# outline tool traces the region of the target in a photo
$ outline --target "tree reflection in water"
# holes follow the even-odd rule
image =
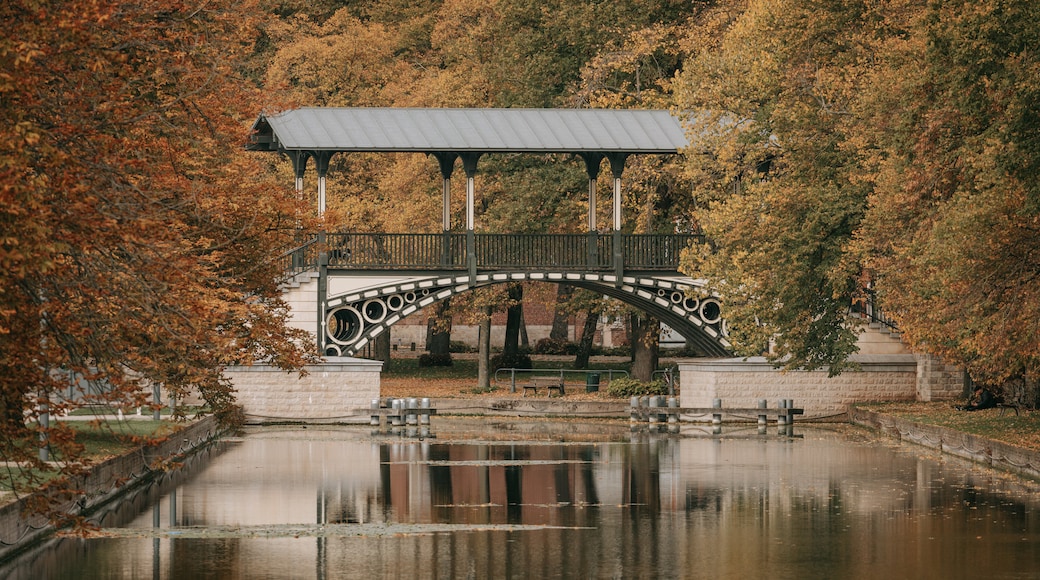
[[[377,435],[353,427],[255,430],[181,477],[174,487],[154,490],[147,502],[129,499],[120,524],[107,517],[103,525],[119,537],[57,541],[0,571],[12,578],[51,578],[338,577],[738,577],[768,574],[772,577],[960,577],[970,574],[990,578],[1028,576],[1040,568],[1040,519],[1032,516],[1040,501],[1036,485],[990,470],[877,440],[870,433],[846,426],[799,427],[798,436],[729,426],[719,435],[686,425],[679,434],[632,432],[626,422],[513,421],[437,418],[434,437],[423,440]],[[153,514],[161,512],[160,525],[155,528]]]

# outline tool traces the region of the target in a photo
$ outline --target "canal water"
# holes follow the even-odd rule
[[[431,433],[382,433],[359,427],[267,427],[218,443],[190,460],[185,468],[99,514],[97,538],[57,538],[0,569],[0,577],[14,579],[179,578],[799,578],[1040,578],[1040,485],[913,446],[903,446],[853,426],[799,426],[795,429],[726,426],[721,433],[686,424],[679,433],[652,433],[621,421],[517,420],[436,417]]]

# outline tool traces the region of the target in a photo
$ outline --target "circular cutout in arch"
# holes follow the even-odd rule
[[[415,292],[407,292],[402,296],[404,297],[404,301],[409,304],[414,303],[417,298],[417,296]]]
[[[325,356],[330,356],[335,357],[342,356],[342,353],[339,347],[335,345],[327,345],[325,351]]]
[[[718,323],[721,319],[721,306],[717,299],[709,298],[702,301],[699,308],[699,313],[703,321],[708,324],[713,324]]]
[[[696,298],[687,297],[683,301],[683,306],[687,311],[692,312],[697,312],[699,309],[700,301]]]
[[[405,298],[398,294],[394,294],[386,297],[386,304],[389,309],[393,311],[399,311],[405,304]]]
[[[684,296],[682,292],[678,291],[673,291],[670,296],[671,303],[678,304],[683,302]]]
[[[370,299],[363,304],[362,309],[362,313],[365,321],[369,323],[378,323],[385,319],[388,313],[387,306],[382,300],[376,299]]]
[[[329,339],[335,343],[341,345],[347,345],[353,343],[359,338],[364,327],[364,322],[362,316],[355,308],[348,306],[335,309],[328,314],[326,321],[326,333]]]

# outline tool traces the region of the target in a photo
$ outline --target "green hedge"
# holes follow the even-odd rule
[[[607,391],[609,396],[621,398],[626,398],[634,396],[667,395],[667,388],[663,381],[657,380],[646,382],[641,381],[628,377],[622,377],[611,381],[608,386]]]

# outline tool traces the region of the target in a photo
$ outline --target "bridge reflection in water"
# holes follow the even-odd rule
[[[612,422],[512,422],[440,418],[435,425],[436,439],[414,440],[372,435],[358,428],[263,429],[226,445],[225,451],[174,490],[168,490],[119,529],[105,521],[113,538],[62,541],[46,556],[9,571],[12,578],[33,577],[18,572],[48,570],[48,577],[101,578],[263,577],[280,578],[409,577],[457,578],[752,577],[1026,577],[1040,568],[1040,519],[1033,516],[1040,504],[1036,485],[952,460],[941,461],[876,441],[849,427],[799,428],[800,437],[760,434],[755,426],[716,437],[685,425],[682,435],[631,433],[627,424]]]

